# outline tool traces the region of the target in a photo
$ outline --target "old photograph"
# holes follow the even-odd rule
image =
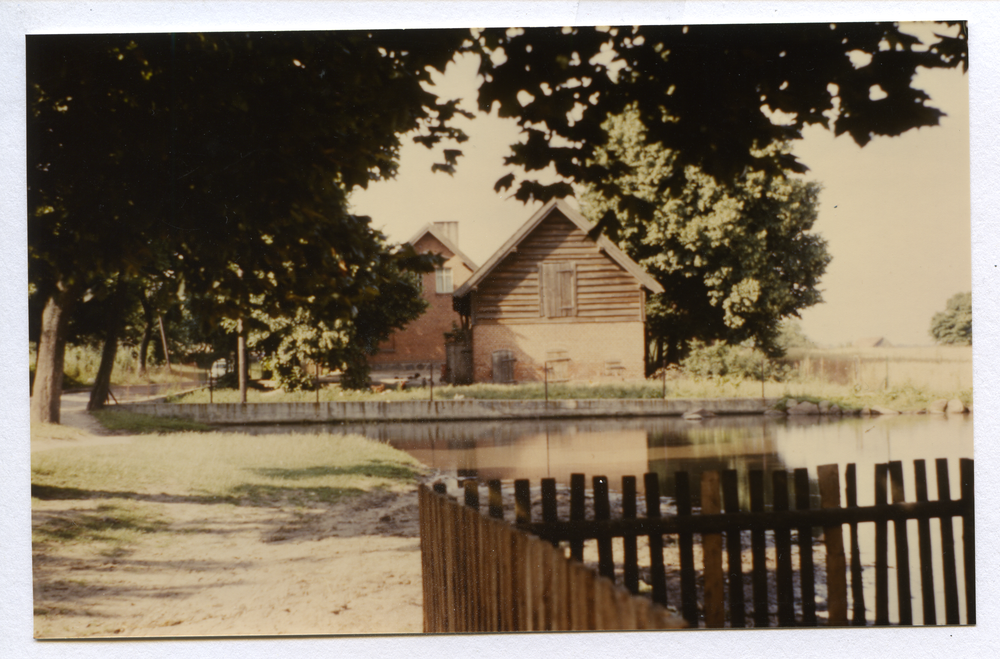
[[[24,41],[33,632],[35,639],[88,639],[673,630],[976,626],[977,622],[972,308],[973,274],[968,21],[672,23],[527,27],[27,34]]]

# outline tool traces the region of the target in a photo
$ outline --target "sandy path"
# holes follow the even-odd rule
[[[188,502],[151,496],[141,505],[166,523],[163,529],[143,535],[138,543],[113,552],[100,543],[49,545],[34,555],[35,637],[248,635],[409,633],[422,631],[422,596],[417,499],[415,490],[373,493],[323,509],[286,507],[265,508]],[[43,428],[32,437],[32,451],[133,441],[131,436],[109,435],[70,399],[62,414],[63,427]],[[100,514],[100,507],[122,500],[77,499],[33,501],[33,525]]]

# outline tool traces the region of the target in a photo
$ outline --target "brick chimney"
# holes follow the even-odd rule
[[[434,222],[433,226],[442,234],[456,246],[458,245],[458,221],[444,221],[442,222]]]

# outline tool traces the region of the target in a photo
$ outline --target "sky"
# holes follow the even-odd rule
[[[913,130],[897,138],[879,137],[861,149],[849,136],[836,137],[822,127],[810,127],[793,150],[811,170],[805,177],[823,184],[816,231],[826,239],[833,259],[820,285],[825,302],[803,311],[801,321],[805,334],[821,345],[842,346],[864,337],[883,336],[895,345],[930,345],[930,319],[953,294],[971,290],[971,246],[968,79],[961,71],[921,71],[913,84],[931,95],[931,104],[947,113],[939,126]],[[405,141],[396,179],[375,183],[352,196],[352,211],[366,215],[395,242],[408,241],[426,222],[459,221],[459,247],[481,265],[541,204],[526,205],[510,197],[513,189],[497,193],[492,186],[510,169],[502,164],[510,144],[520,139],[515,121],[477,112],[475,100],[477,58],[467,57],[438,77],[435,91],[446,98],[463,97],[463,106],[477,115],[460,123],[471,139],[457,147],[463,150],[455,176],[430,172],[435,152]]]

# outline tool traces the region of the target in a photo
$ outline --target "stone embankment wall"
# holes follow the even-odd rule
[[[417,421],[506,419],[666,416],[681,416],[690,412],[714,414],[761,414],[775,405],[778,398],[736,399],[679,399],[675,400],[639,399],[551,400],[480,400],[325,402],[314,403],[178,404],[148,402],[122,405],[122,409],[147,415],[178,417],[211,424],[244,424]]]

